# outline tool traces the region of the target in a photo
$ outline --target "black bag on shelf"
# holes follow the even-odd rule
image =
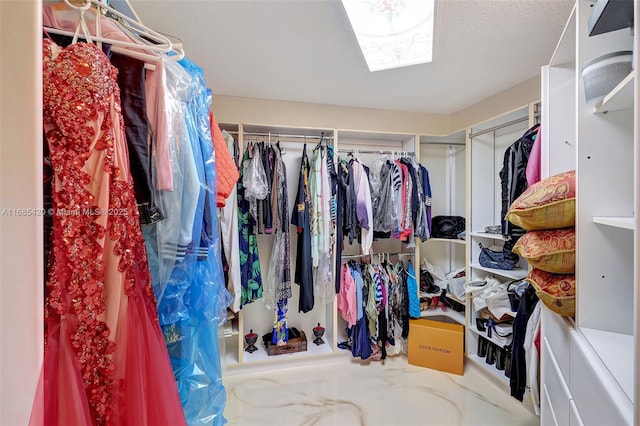
[[[505,270],[513,270],[516,266],[519,260],[519,256],[511,251],[504,249],[500,251],[496,251],[486,248],[480,243],[479,243],[481,250],[479,260],[480,265],[484,267]]]
[[[465,231],[466,227],[466,222],[464,217],[458,216],[435,216],[432,218],[431,235],[432,238],[459,239],[459,235]]]

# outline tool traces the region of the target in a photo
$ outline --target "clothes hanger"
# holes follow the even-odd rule
[[[77,11],[78,24],[75,31],[71,32],[57,28],[43,26],[46,32],[56,34],[70,36],[74,38],[74,44],[80,36],[90,42],[102,42],[110,44],[113,52],[120,53],[148,62],[157,62],[160,58],[159,53],[169,53],[172,49],[172,43],[168,38],[132,20],[104,3],[97,0],[63,0],[63,2],[69,9],[69,11]],[[91,34],[87,24],[87,16],[86,12],[90,10],[94,13],[87,15],[97,21],[96,26],[100,25],[102,15],[99,10],[103,10],[124,20],[138,26],[138,30],[144,34],[153,44],[115,39]],[[130,35],[123,31],[123,33],[128,39],[132,39]],[[123,22],[115,19],[109,19],[114,23]],[[139,51],[144,50],[152,54]],[[122,27],[118,25],[120,31]],[[110,18],[105,16],[106,20]]]
[[[321,132],[321,136],[319,141],[318,143],[313,150],[314,152],[320,148],[321,148],[323,140],[324,140],[324,132]]]

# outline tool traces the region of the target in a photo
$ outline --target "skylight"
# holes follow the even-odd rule
[[[434,0],[341,0],[344,6],[370,71],[376,71],[432,62],[434,8]]]

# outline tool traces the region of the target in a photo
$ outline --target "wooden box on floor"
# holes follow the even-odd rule
[[[408,360],[409,364],[433,369],[459,375],[463,374],[464,353],[463,349],[464,337],[464,329],[463,325],[423,319],[410,320],[410,330],[408,340]]]
[[[277,355],[293,353],[307,351],[307,340],[304,331],[300,331],[300,337],[292,338],[288,341],[286,345],[280,346],[274,344],[269,341],[265,342],[266,346],[266,351],[269,356],[273,355]]]

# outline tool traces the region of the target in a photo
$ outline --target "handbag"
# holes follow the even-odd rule
[[[519,260],[519,256],[512,252],[504,249],[500,251],[497,251],[484,247],[480,242],[479,244],[481,251],[479,257],[479,264],[484,267],[505,270],[513,270],[516,266]]]
[[[466,222],[464,217],[458,216],[435,216],[432,218],[431,231],[431,237],[433,238],[460,239],[460,234],[464,232],[466,228]]]

